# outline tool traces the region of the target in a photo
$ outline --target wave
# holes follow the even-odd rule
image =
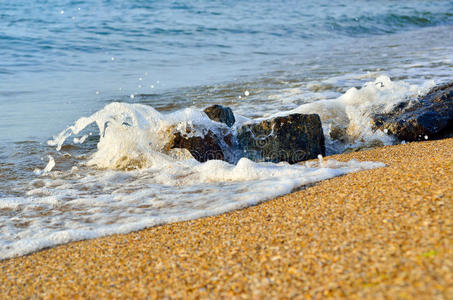
[[[258,163],[242,157],[236,163],[214,160],[201,163],[192,158],[189,153],[181,149],[168,150],[166,146],[175,131],[188,132],[195,136],[204,135],[210,129],[223,127],[207,117],[200,109],[188,108],[169,113],[161,113],[149,105],[114,102],[107,105],[90,116],[80,118],[48,142],[58,150],[48,157],[48,164],[42,169],[34,169],[35,178],[23,186],[26,195],[1,195],[0,200],[0,222],[5,225],[0,230],[0,259],[23,255],[43,248],[73,241],[132,231],[167,223],[214,215],[260,203],[295,190],[305,185],[348,173],[385,166],[378,162],[340,162],[321,159],[294,165],[283,163]],[[335,153],[352,146],[367,145],[378,139],[383,144],[391,144],[395,140],[381,132],[373,131],[369,118],[371,113],[390,109],[401,100],[424,93],[433,83],[428,81],[422,86],[395,81],[386,76],[381,76],[359,88],[352,88],[338,98],[304,104],[292,110],[278,113],[270,117],[295,113],[318,113],[321,117],[329,151]],[[237,126],[243,123],[255,121],[236,114]]]
[[[351,17],[344,15],[340,17],[327,17],[326,26],[326,30],[332,30],[337,33],[349,36],[362,36],[378,34],[384,34],[395,33],[404,30],[453,24],[453,13],[447,12],[414,11],[410,13],[395,13],[389,12],[373,15],[364,15]]]
[[[200,110],[189,108],[170,113],[162,113],[147,105],[115,102],[109,104],[90,116],[81,118],[48,142],[57,149],[43,170],[35,170],[36,177],[24,187],[25,196],[1,196],[0,201],[0,222],[5,225],[0,232],[0,259],[26,254],[44,248],[72,241],[128,232],[162,224],[214,215],[260,203],[295,190],[305,185],[348,173],[385,166],[377,162],[339,162],[332,160],[311,161],[297,165],[265,163],[256,163],[244,157],[234,164],[214,159],[201,164],[183,150],[168,150],[165,146],[174,131],[189,131],[194,135],[202,135],[210,128],[219,127]],[[358,89],[352,88],[338,98],[301,105],[297,109],[278,114],[317,112],[322,116],[326,137],[332,150],[347,147],[347,142],[333,139],[331,133],[335,126],[345,128],[343,138],[360,145],[378,137],[384,143],[392,143],[388,136],[379,132],[373,132],[367,119],[371,111],[389,109],[401,100],[421,93],[430,86],[423,87],[392,81],[387,76],[382,76]],[[238,125],[253,120],[237,115]],[[73,153],[81,151],[87,152],[77,157]],[[72,161],[70,166],[64,161]],[[88,143],[86,147],[77,146]]]

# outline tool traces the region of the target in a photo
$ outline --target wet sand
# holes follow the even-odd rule
[[[339,161],[350,159],[380,161],[388,165],[384,168],[350,174],[325,181],[308,188],[256,206],[218,216],[156,227],[125,235],[118,235],[67,244],[22,257],[0,261],[0,299],[38,298],[157,297],[185,298],[190,297],[214,298],[235,296],[246,298],[297,298],[316,297],[382,298],[453,299],[453,139],[386,147],[335,156]]]

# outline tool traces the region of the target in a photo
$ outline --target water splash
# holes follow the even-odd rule
[[[56,161],[50,157],[48,165],[37,178],[28,183],[25,195],[20,197],[7,197],[0,199],[0,223],[5,224],[0,230],[0,259],[26,254],[44,248],[67,242],[142,229],[146,227],[218,214],[256,204],[290,192],[302,186],[351,172],[381,167],[383,163],[349,161],[341,162],[330,160],[319,162],[315,161],[297,165],[265,163],[255,163],[246,158],[240,159],[237,164],[216,160],[200,163],[189,156],[166,152],[165,146],[174,130],[189,130],[194,135],[203,134],[207,128],[218,126],[199,110],[187,109],[167,114],[160,113],[151,107],[139,104],[111,103],[89,117],[83,117],[48,142],[60,152],[59,161],[74,157],[65,152],[71,149],[63,144],[75,142],[68,137],[75,136],[77,145],[87,139],[84,130],[95,123],[99,131],[99,139],[96,149],[85,149],[92,154],[81,156],[71,168],[54,170]],[[239,116],[238,120],[247,120]]]

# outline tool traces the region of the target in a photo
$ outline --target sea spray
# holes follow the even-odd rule
[[[37,175],[41,175],[46,174],[52,170],[55,166],[55,161],[53,157],[49,155],[48,154],[48,159],[49,159],[48,163],[45,168],[41,170],[37,168],[37,169],[34,170],[34,173]]]
[[[338,98],[318,101],[301,105],[293,110],[286,112],[279,112],[272,116],[278,116],[293,113],[316,113],[320,115],[323,125],[324,134],[326,135],[326,151],[328,155],[342,152],[347,148],[356,148],[374,145],[378,142],[383,145],[390,145],[396,142],[394,138],[382,131],[373,129],[370,116],[374,113],[390,111],[393,106],[408,98],[415,98],[420,95],[425,93],[434,85],[434,81],[427,81],[422,85],[413,85],[400,81],[392,81],[388,76],[382,75],[358,89],[354,87],[349,89],[342,95]],[[337,135],[332,134],[335,130]]]
[[[215,160],[200,163],[184,150],[170,150],[165,147],[175,132],[187,132],[193,136],[203,136],[207,131],[224,126],[209,119],[201,110],[189,108],[169,113],[162,113],[147,105],[114,102],[88,117],[82,117],[48,142],[58,151],[51,156],[46,167],[36,171],[37,178],[28,183],[24,196],[11,196],[0,198],[0,207],[12,211],[15,218],[7,214],[0,215],[0,221],[5,225],[0,231],[0,259],[29,253],[44,248],[67,242],[118,233],[124,233],[156,225],[213,215],[253,205],[290,192],[304,185],[352,172],[385,166],[377,162],[339,162],[322,158],[296,165],[284,163],[257,163],[245,158],[239,159],[236,164]],[[376,138],[387,145],[393,140],[383,132],[374,132],[369,122],[369,114],[377,110],[387,110],[400,101],[408,97],[413,97],[425,91],[426,87],[391,81],[388,77],[382,76],[358,89],[352,88],[338,98],[301,105],[294,110],[278,114],[305,113],[319,113],[322,119],[325,132],[332,151],[349,146],[332,139],[329,132],[335,126],[343,128],[349,144],[362,145]],[[253,121],[236,113],[236,126]]]
[[[81,118],[49,142],[61,152],[65,143],[71,143],[69,137],[74,135],[77,146],[87,141],[85,130],[92,124],[97,124],[100,139],[94,149],[85,149],[92,154],[86,155],[70,168],[52,171],[56,166],[46,167],[39,177],[29,183],[24,196],[0,199],[0,206],[13,210],[20,219],[1,214],[0,221],[5,225],[0,232],[0,259],[26,254],[43,248],[78,240],[92,238],[117,233],[125,233],[156,225],[214,215],[256,204],[290,192],[301,186],[348,173],[385,166],[376,162],[340,162],[328,160],[321,164],[314,162],[292,165],[285,163],[257,163],[243,157],[235,164],[217,160],[201,163],[190,157],[167,152],[164,146],[170,137],[172,130],[185,130],[190,127],[192,134],[201,134],[215,124],[198,110],[188,109],[168,114],[163,114],[146,105],[121,103],[112,103],[90,116]],[[73,156],[61,153],[59,159]],[[239,116],[238,120],[247,120]]]

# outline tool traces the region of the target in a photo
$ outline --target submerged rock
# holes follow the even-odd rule
[[[220,105],[212,105],[214,106],[207,107],[204,111],[209,118],[214,121],[226,124],[228,127],[232,127],[235,122],[235,118],[231,108]]]
[[[325,149],[324,136],[319,115],[315,114],[303,115],[305,114],[293,114],[291,115],[262,121],[258,123],[246,124],[239,128],[237,132],[237,139],[239,147],[243,152],[244,156],[255,161],[279,162],[284,161],[291,163],[291,164],[310,159],[315,158],[320,154],[325,156]]]
[[[453,81],[433,88],[425,95],[413,100],[408,100],[400,103],[392,109],[390,113],[375,114],[372,118],[373,125],[375,129],[379,129],[396,137],[401,140],[412,141],[427,139],[439,139],[453,136]]]

